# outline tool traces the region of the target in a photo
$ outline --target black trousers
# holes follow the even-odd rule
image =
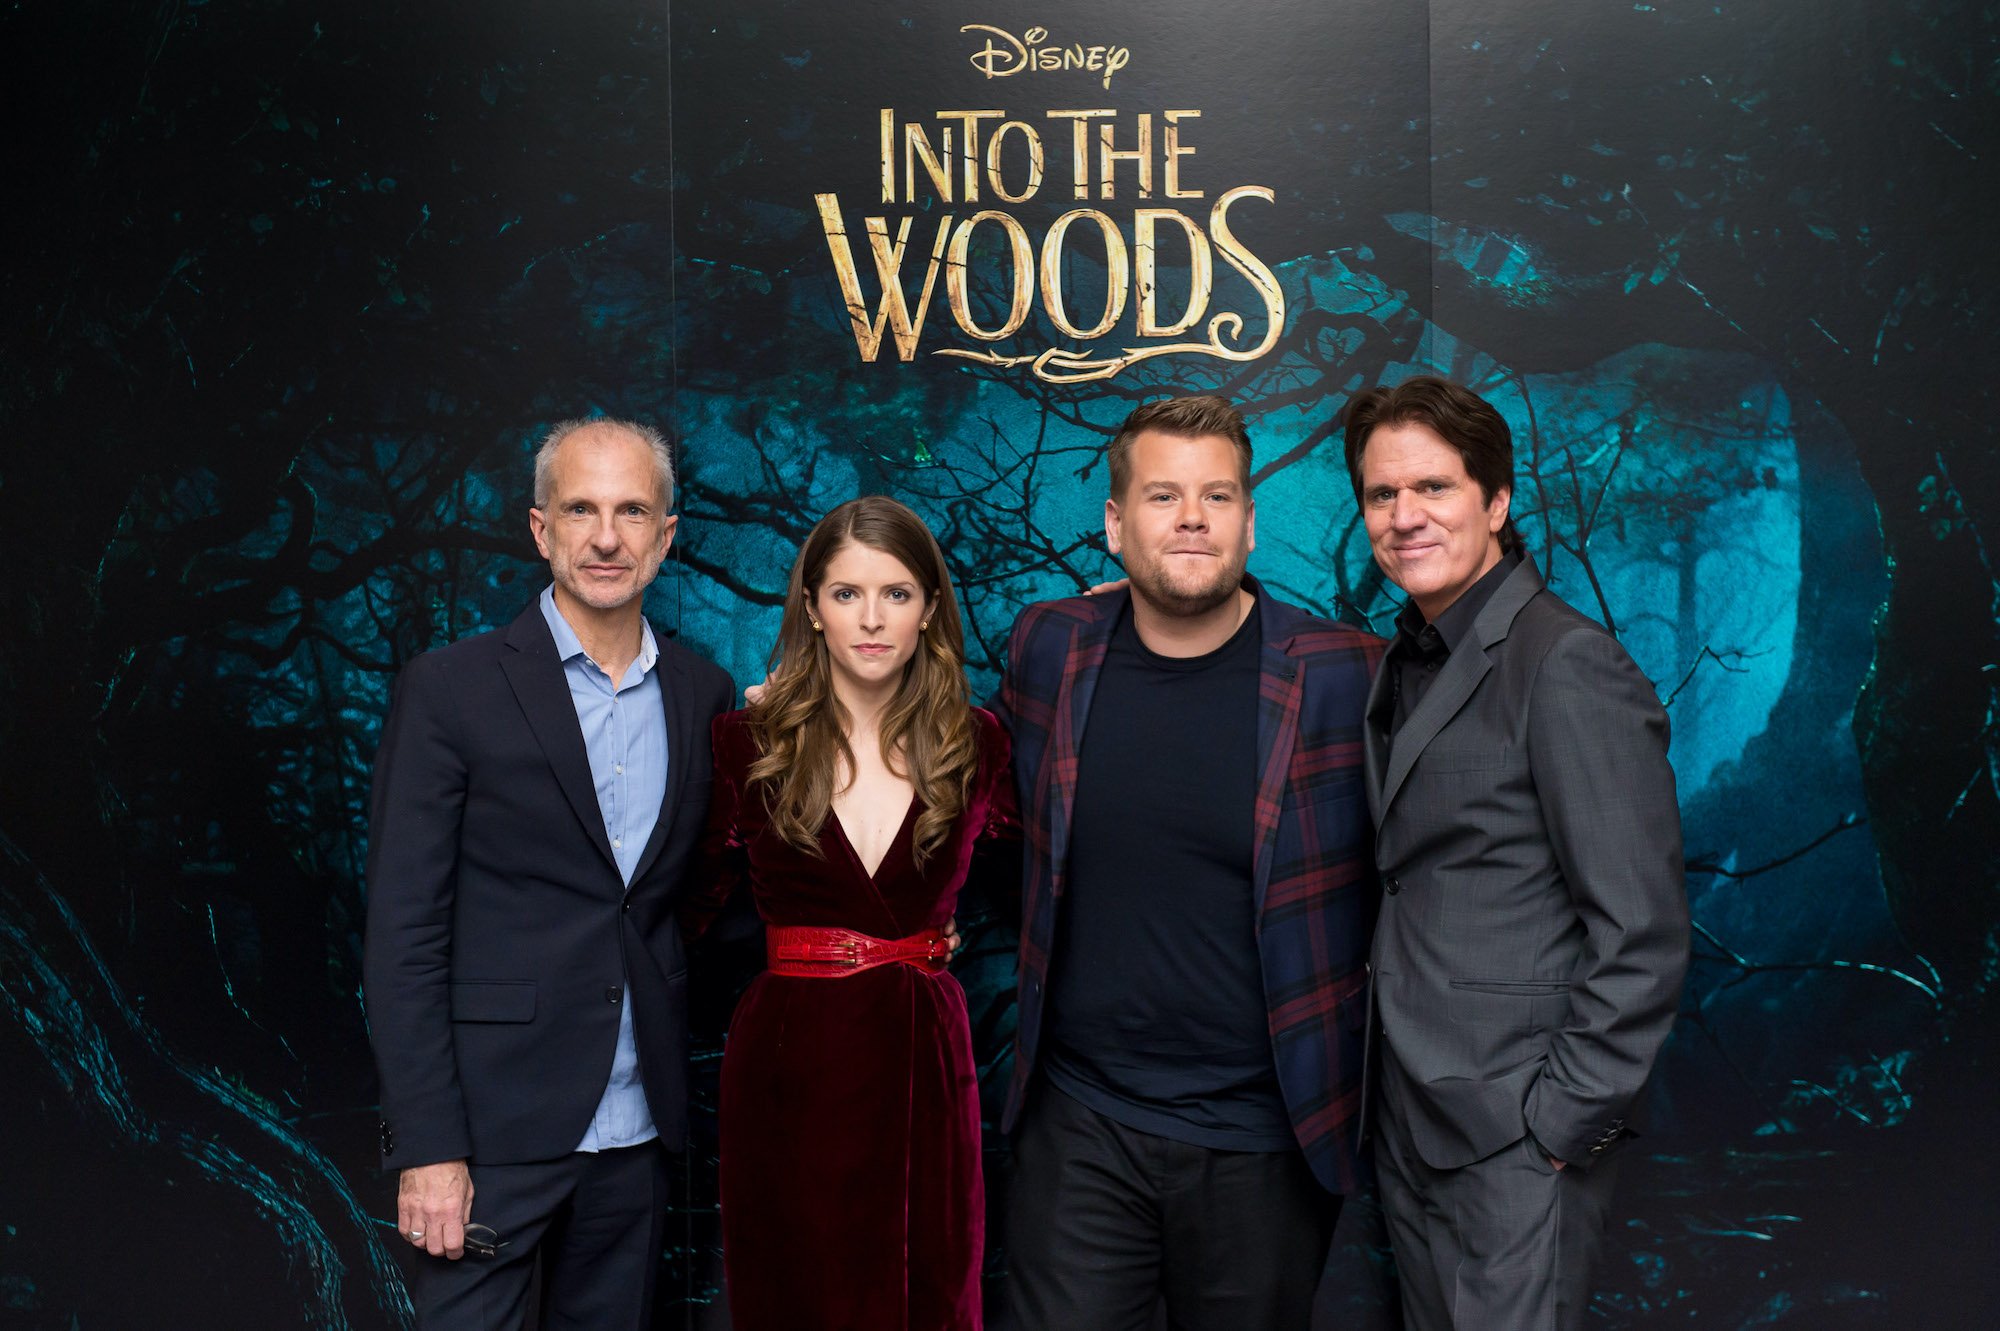
[[[1016,1137],[1006,1236],[1015,1331],[1150,1331],[1161,1303],[1171,1331],[1305,1331],[1342,1199],[1321,1189],[1299,1151],[1245,1152],[1210,1149],[1140,1132],[1098,1114],[1044,1082],[1036,1087]]]
[[[633,1147],[572,1155],[554,1161],[509,1165],[471,1164],[473,1222],[491,1227],[506,1244],[495,1258],[417,1256],[411,1291],[420,1331],[517,1331],[524,1326],[538,1253],[542,1268],[539,1327],[546,1331],[644,1331],[650,1327],[669,1193],[667,1153],[657,1140]]]

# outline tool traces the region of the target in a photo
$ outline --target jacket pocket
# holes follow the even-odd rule
[[[537,1003],[537,986],[533,981],[477,981],[452,981],[451,988],[451,1020],[462,1022],[527,1023],[534,1019]]]
[[[1570,985],[1565,981],[1520,981],[1473,979],[1450,979],[1446,1007],[1449,1020],[1467,1027],[1481,1029],[1490,1035],[1506,1032],[1511,1037],[1537,1038],[1563,1025],[1570,1011]]]
[[[1507,996],[1538,997],[1567,993],[1570,987],[1567,981],[1536,981],[1470,980],[1453,979],[1449,981],[1450,987],[1456,990]]]

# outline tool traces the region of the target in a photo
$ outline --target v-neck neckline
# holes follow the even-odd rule
[[[881,871],[902,842],[918,803],[916,794],[913,789],[896,831],[873,871],[869,870],[859,854],[838,811],[830,806],[828,812],[831,821],[854,866],[859,869],[870,884],[875,883]]]

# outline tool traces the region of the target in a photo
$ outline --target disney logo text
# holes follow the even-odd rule
[[[989,80],[1029,71],[1081,70],[1102,71],[1102,85],[1108,90],[1113,75],[1130,61],[1129,47],[1075,43],[1067,46],[1047,45],[1048,30],[1042,26],[1030,27],[1020,38],[988,24],[962,25],[961,32],[986,34],[985,44],[968,58]]]

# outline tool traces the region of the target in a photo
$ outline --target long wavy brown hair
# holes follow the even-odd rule
[[[867,496],[844,503],[821,520],[810,533],[792,566],[778,640],[770,657],[770,684],[749,716],[762,753],[748,773],[753,784],[761,784],[772,827],[789,843],[809,853],[820,854],[818,837],[830,813],[844,763],[851,782],[856,766],[848,738],[851,720],[832,688],[832,669],[823,635],[813,629],[811,606],[831,561],[848,544],[861,544],[901,561],[928,593],[928,625],[879,726],[883,761],[911,782],[923,806],[913,833],[918,866],[942,843],[967,802],[978,755],[963,664],[963,631],[959,609],[941,548],[921,519],[905,505],[884,496]]]

